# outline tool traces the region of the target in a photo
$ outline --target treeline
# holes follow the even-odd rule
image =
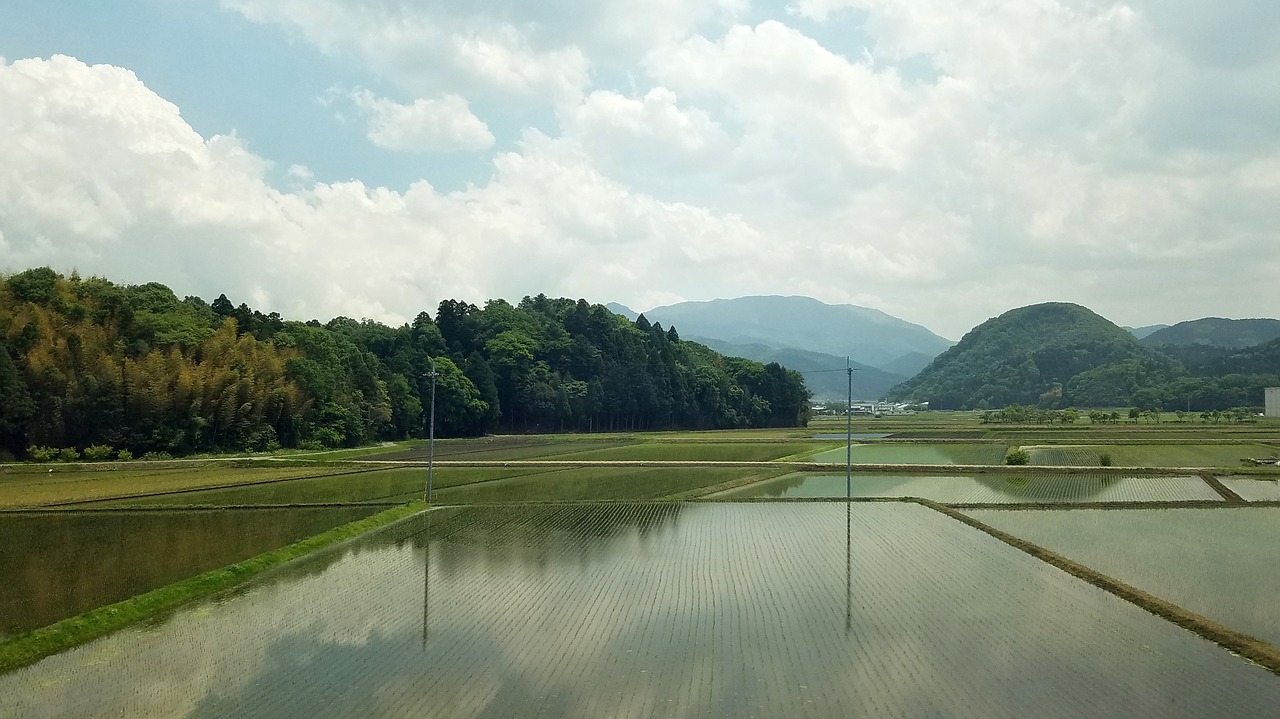
[[[37,268],[2,278],[0,300],[0,452],[23,457],[30,448],[121,449],[132,454],[261,451],[281,447],[337,447],[424,436],[434,365],[437,436],[468,436],[494,432],[590,431],[795,426],[807,421],[809,395],[799,374],[777,365],[725,357],[640,317],[635,323],[582,300],[527,297],[516,305],[492,299],[482,307],[454,300],[442,301],[435,316],[421,312],[412,323],[393,328],[370,320],[291,321],[219,297],[211,303],[194,296],[180,299],[163,284],[124,285]]]

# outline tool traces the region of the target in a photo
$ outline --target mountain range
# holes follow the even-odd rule
[[[643,313],[648,321],[668,327],[675,326],[681,337],[702,343],[718,351],[764,362],[775,362],[804,373],[807,384],[817,399],[843,399],[847,393],[846,356],[856,371],[853,377],[855,398],[878,399],[886,390],[914,375],[953,343],[922,326],[899,319],[878,310],[849,304],[831,305],[804,296],[750,296],[741,298],[681,303],[654,308]],[[639,313],[613,302],[606,307],[633,320]]]

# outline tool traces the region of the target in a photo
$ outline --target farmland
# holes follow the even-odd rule
[[[1276,611],[1276,599],[1280,594],[1280,575],[1274,571],[1274,556],[1258,547],[1280,547],[1280,507],[1243,507],[1216,509],[1171,509],[1111,511],[1085,509],[1049,512],[969,510],[970,514],[993,526],[1057,552],[1212,619],[1280,646],[1280,615]]]
[[[517,713],[554,716],[1137,716],[1262,715],[1280,699],[1279,622],[1265,547],[1274,546],[1280,470],[1240,462],[1277,453],[1275,427],[1153,426],[984,427],[973,415],[928,413],[857,422],[851,501],[845,499],[843,422],[823,421],[808,429],[492,437],[440,441],[435,445],[433,510],[410,516],[422,504],[428,453],[425,443],[187,462],[0,466],[0,581],[13,588],[0,605],[0,668],[28,666],[0,674],[0,715],[490,716]],[[94,620],[116,610],[151,620],[116,633],[89,632],[42,650],[29,648],[28,630],[87,610]],[[1110,584],[1060,572],[1038,546],[1176,606],[1192,633],[1148,612]],[[263,556],[302,556],[311,535],[348,537],[390,519],[344,524],[387,508],[404,520],[280,567]],[[1031,449],[1032,467],[1003,467],[1004,452],[1017,445]],[[1261,638],[1252,663],[1241,656],[1232,631]],[[153,603],[150,596],[177,588],[184,599]],[[1116,466],[1098,467],[1102,451]]]
[[[1055,474],[1040,472],[1009,474],[983,474],[952,476],[928,475],[878,474],[858,472],[852,478],[851,488],[853,497],[918,497],[945,503],[1021,503],[1123,502],[1172,501],[1220,501],[1221,497],[1199,477],[1177,476],[1150,477],[1094,474]],[[783,497],[845,497],[847,479],[842,475],[811,475],[795,474],[726,491],[712,496],[716,498]]]
[[[1100,715],[1150,717],[1263,715],[1280,701],[1280,683],[1273,674],[929,509],[912,505],[625,505],[483,508],[416,517],[413,525],[374,535],[256,580],[234,601],[197,604],[156,627],[119,633],[0,678],[0,713],[37,717],[101,714],[208,716],[486,716],[522,713],[558,716],[1058,716]]]

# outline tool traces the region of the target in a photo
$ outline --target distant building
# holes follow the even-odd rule
[[[1280,417],[1280,387],[1269,387],[1265,389],[1265,416],[1270,417]]]

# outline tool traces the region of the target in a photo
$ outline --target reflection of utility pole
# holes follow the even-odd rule
[[[851,502],[846,502],[846,622],[845,626],[846,634],[851,633],[851,506]]]
[[[429,375],[431,379],[431,387],[429,431],[429,455],[427,480],[425,492],[425,502],[430,504],[432,497],[433,471],[434,444],[435,405],[436,383],[437,374],[434,359],[428,356],[431,367]]]
[[[424,560],[423,614],[422,625],[422,644],[425,649],[428,637],[429,587],[430,551],[430,523],[431,511],[428,509],[426,513],[427,521],[427,530],[423,533],[424,541],[424,548],[423,548]]]

